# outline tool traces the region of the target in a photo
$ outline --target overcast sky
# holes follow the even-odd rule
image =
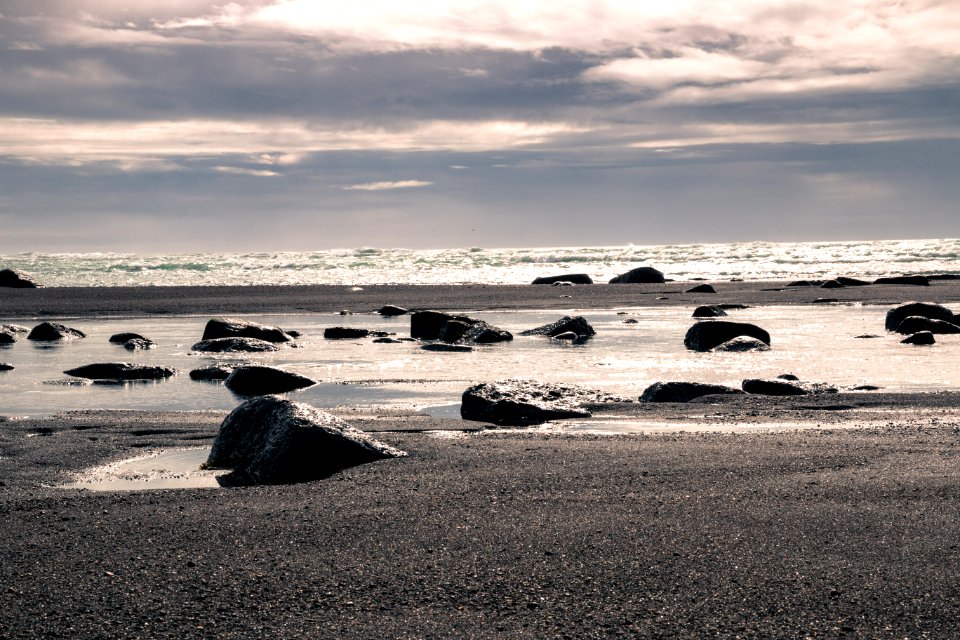
[[[206,0],[0,0],[0,252],[85,251],[308,250],[341,247],[573,246],[703,242],[957,237],[960,233],[960,1],[820,0],[785,2],[510,0],[438,1]]]

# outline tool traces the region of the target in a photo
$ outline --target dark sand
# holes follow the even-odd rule
[[[683,405],[629,405],[599,409],[595,416],[663,422],[662,433],[623,436],[573,435],[543,430],[478,430],[482,425],[394,411],[339,410],[344,419],[411,453],[411,457],[357,467],[320,482],[277,487],[102,493],[54,488],[87,467],[161,448],[209,445],[224,413],[75,412],[42,419],[0,420],[0,638],[72,637],[217,638],[304,637],[332,638],[567,637],[770,637],[953,638],[960,636],[960,393],[897,395],[859,393],[812,399],[730,398]],[[647,294],[649,287],[367,287],[361,300],[337,287],[240,290],[174,290],[54,289],[0,294],[1,318],[95,314],[128,315],[159,313],[166,299],[173,314],[372,309],[385,303],[449,309],[604,307],[648,305],[671,284]],[[931,288],[867,287],[826,292],[828,298],[856,291],[862,301],[882,303],[914,299],[956,302],[958,287],[941,283]],[[804,303],[812,292],[759,292],[755,282],[712,298],[752,304]],[[792,425],[788,431],[678,433],[670,424],[692,422],[712,428],[748,423]],[[698,304],[709,297],[670,293],[664,304]]]

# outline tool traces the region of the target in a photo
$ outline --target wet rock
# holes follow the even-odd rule
[[[755,338],[747,336],[740,336],[724,342],[712,349],[715,352],[760,352],[771,351],[771,347],[765,343]]]
[[[836,280],[829,280],[820,285],[820,288],[825,289],[834,289],[843,288],[846,286]]]
[[[539,335],[557,337],[562,334],[570,332],[574,333],[581,340],[592,336],[596,334],[595,330],[583,316],[565,316],[558,321],[546,325],[523,331],[519,334],[524,336]]]
[[[898,276],[877,278],[874,282],[874,284],[900,285],[929,286],[929,280],[927,277],[919,275],[915,275],[911,276]]]
[[[870,334],[863,334],[859,335],[853,337],[856,339],[873,339],[882,337],[880,335]]]
[[[621,322],[625,324],[639,324],[639,320],[635,318],[626,318],[621,321]]]
[[[392,305],[385,305],[376,312],[383,316],[395,316],[404,315],[410,312],[407,309],[400,307]]]
[[[799,377],[793,374],[789,373],[785,373],[777,376],[778,379],[790,381],[799,381],[800,379]]]
[[[813,282],[805,280],[799,280],[797,281],[793,281],[784,286],[789,287],[809,287],[816,286],[823,283]]]
[[[380,337],[373,340],[373,343],[388,344],[400,343],[403,341],[397,338],[385,337]]]
[[[840,302],[838,298],[816,298],[809,303],[814,304],[832,304]]]
[[[146,338],[140,334],[131,332],[124,332],[112,335],[109,339],[109,343],[123,344],[131,340],[138,339],[142,340],[146,340]]]
[[[314,385],[315,381],[304,376],[273,367],[258,365],[240,365],[225,379],[225,386],[239,395],[253,396],[283,393]]]
[[[688,382],[658,382],[647,387],[639,398],[639,402],[671,402],[684,403],[696,398],[709,395],[745,394],[742,390],[722,385]]]
[[[550,337],[554,340],[563,341],[582,342],[581,336],[576,333],[572,331],[567,331]]]
[[[254,338],[234,337],[229,338],[219,338],[201,341],[193,345],[191,349],[196,352],[219,353],[244,352],[272,352],[280,350],[274,343]]]
[[[388,332],[369,330],[364,328],[348,327],[329,327],[324,330],[324,339],[355,339],[367,337],[386,337]]]
[[[746,393],[758,395],[779,396],[789,396],[808,395],[810,392],[796,384],[783,380],[745,379],[742,383],[742,388]]]
[[[612,284],[654,283],[664,283],[665,279],[663,273],[656,269],[647,266],[634,269],[613,278],[608,282]]]
[[[225,380],[235,370],[235,366],[225,365],[211,365],[194,369],[189,372],[189,377],[194,380]]]
[[[295,330],[285,330],[286,334],[292,338],[296,339],[302,337],[302,332]]]
[[[708,284],[700,284],[684,291],[684,293],[706,293],[713,294],[717,293],[715,289],[712,285]]]
[[[687,331],[684,341],[686,348],[697,351],[708,351],[734,338],[741,336],[752,337],[770,346],[770,334],[754,324],[712,320],[696,323]]]
[[[157,343],[151,340],[144,338],[134,338],[127,341],[123,344],[124,348],[131,351],[152,349],[157,347]]]
[[[691,317],[701,318],[724,317],[728,315],[725,310],[719,306],[713,305],[704,305],[696,308]]]
[[[750,308],[750,306],[745,304],[739,303],[721,303],[716,306],[724,310],[741,310]]]
[[[203,341],[215,339],[236,337],[257,339],[277,343],[289,342],[293,338],[277,326],[264,325],[242,319],[226,318],[215,318],[208,321],[201,339]]]
[[[11,333],[4,331],[0,331],[0,345],[6,345],[15,343],[17,341],[15,336]]]
[[[871,284],[870,282],[854,278],[848,277],[840,276],[835,279],[835,281],[844,286],[850,287],[853,286],[866,286]]]
[[[894,332],[907,335],[925,331],[935,334],[953,334],[960,333],[960,326],[948,321],[932,319],[920,316],[907,316],[899,325]]]
[[[0,362],[0,371],[8,371],[13,370],[15,369],[14,365],[8,363],[2,362]]]
[[[932,345],[936,343],[933,333],[928,331],[922,331],[912,335],[901,341],[901,343],[921,346],[922,345]]]
[[[885,319],[885,327],[887,331],[895,331],[906,318],[912,316],[917,316],[937,320],[941,320],[949,322],[953,321],[954,315],[951,310],[941,305],[928,303],[915,302],[899,306],[891,309],[887,311]]]
[[[266,396],[247,401],[232,411],[224,420],[215,438],[206,467],[231,469],[240,481],[256,484],[284,484],[322,479],[344,469],[374,461],[405,456],[405,452],[380,442],[332,415],[305,404],[274,396]]]
[[[882,387],[876,385],[866,384],[861,384],[863,385],[858,385],[850,387],[850,391],[874,391],[882,389]]]
[[[167,378],[176,374],[176,370],[171,367],[155,365],[150,365],[122,362],[114,363],[97,363],[83,366],[65,371],[65,374],[76,377],[95,380],[109,379],[114,380],[150,380]]]
[[[87,334],[77,329],[71,328],[61,324],[50,322],[44,322],[35,326],[28,335],[26,339],[37,341],[50,341],[71,340],[77,338],[85,338]]]
[[[411,323],[410,334],[413,338],[425,340],[438,340],[445,324],[449,321],[454,320],[464,322],[468,324],[473,324],[480,321],[464,316],[453,315],[441,312],[427,310],[425,311],[418,311],[411,314]]]
[[[446,352],[471,352],[475,349],[469,345],[442,343],[433,343],[424,345],[420,348],[425,351]]]
[[[535,285],[552,285],[561,282],[568,282],[572,284],[593,284],[592,278],[586,274],[568,274],[564,275],[541,277],[537,278],[531,283]]]
[[[37,288],[38,286],[28,275],[21,271],[7,268],[0,270],[0,287],[13,288]]]
[[[12,324],[5,324],[0,326],[0,331],[9,333],[13,334],[20,333],[29,333],[29,328],[20,325]]]
[[[927,275],[928,280],[933,281],[945,281],[956,280],[960,279],[960,275],[954,274],[934,274],[932,275]]]
[[[468,420],[487,422],[503,426],[521,426],[537,424],[556,419],[590,417],[583,405],[627,401],[621,397],[572,385],[558,385],[526,380],[506,380],[475,385],[467,389],[462,396],[461,417]]]

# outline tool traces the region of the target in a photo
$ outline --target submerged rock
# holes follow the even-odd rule
[[[189,377],[194,380],[225,380],[235,370],[235,366],[225,365],[211,365],[194,369],[189,372]]]
[[[906,318],[912,316],[917,316],[935,320],[940,320],[952,322],[954,318],[953,312],[949,309],[941,305],[929,303],[913,302],[893,308],[887,311],[885,319],[885,327],[887,331],[895,331]]]
[[[534,285],[552,285],[561,282],[568,282],[572,284],[593,284],[592,278],[586,274],[568,274],[564,275],[550,276],[536,278],[532,283]]]
[[[443,352],[470,352],[474,351],[474,347],[468,345],[458,344],[452,344],[440,342],[441,343],[432,343],[423,345],[421,349],[426,351]]]
[[[704,305],[696,308],[691,317],[700,318],[721,317],[725,317],[728,315],[724,309],[716,305]]]
[[[254,338],[233,337],[231,338],[219,338],[202,341],[194,344],[191,349],[197,352],[217,353],[244,352],[272,352],[280,350],[274,343]]]
[[[686,333],[684,341],[686,348],[697,351],[708,351],[734,338],[741,336],[753,337],[769,346],[771,341],[769,333],[754,324],[725,321],[704,321],[693,325]]]
[[[21,271],[7,268],[0,270],[0,287],[13,288],[37,288],[38,286],[28,275]]]
[[[337,340],[342,339],[355,339],[367,337],[385,337],[389,334],[383,331],[376,331],[363,328],[349,327],[329,327],[324,330],[324,338]]]
[[[461,415],[463,419],[493,423],[502,426],[521,426],[537,424],[556,419],[590,417],[583,405],[616,402],[629,402],[628,399],[598,391],[572,385],[562,385],[515,379],[475,385],[469,388],[462,394]]]
[[[608,283],[613,284],[653,283],[664,283],[665,279],[663,273],[658,270],[651,267],[645,266],[633,269],[625,273],[612,278]]]
[[[147,380],[167,378],[176,374],[176,370],[171,367],[121,362],[115,363],[95,363],[64,371],[65,374],[81,378],[96,380]]]
[[[901,341],[901,343],[921,346],[922,345],[932,345],[936,343],[933,333],[928,331],[922,331],[912,335]]]
[[[840,276],[836,278],[835,277],[835,281],[845,286],[866,286],[871,284],[870,282],[859,279],[844,276]]]
[[[26,339],[37,341],[50,341],[71,340],[77,338],[85,338],[86,334],[80,330],[68,327],[58,323],[48,322],[44,322],[35,326],[28,335]]]
[[[943,320],[932,319],[920,316],[908,316],[899,324],[895,331],[898,333],[908,335],[925,331],[934,334],[953,334],[960,333],[960,326],[951,322]]]
[[[639,402],[669,402],[684,403],[696,398],[709,395],[743,395],[745,391],[722,385],[691,382],[658,382],[647,387],[639,398]]]
[[[302,482],[325,478],[343,469],[379,460],[407,456],[405,452],[378,441],[334,416],[308,405],[276,396],[266,396],[247,401],[236,408],[224,419],[215,438],[207,462],[207,468],[232,469],[242,480],[256,484],[280,484]]]
[[[157,343],[145,338],[134,338],[127,341],[123,344],[124,348],[131,351],[140,350],[149,350],[157,347]]]
[[[215,318],[208,321],[201,339],[203,341],[221,338],[239,337],[248,338],[253,338],[270,342],[281,343],[290,341],[294,338],[278,327],[261,324],[245,320],[232,318]]]
[[[314,385],[315,381],[304,376],[273,367],[258,365],[240,365],[225,379],[225,386],[237,394],[250,396],[282,393]]]
[[[746,336],[740,336],[724,342],[712,349],[715,352],[760,352],[771,351],[771,347],[762,341],[752,337]]]
[[[464,322],[468,324],[473,324],[479,321],[465,316],[453,315],[441,312],[427,310],[414,312],[411,316],[410,334],[413,338],[425,340],[438,340],[445,324],[449,321],[454,320]]]
[[[520,332],[522,336],[539,335],[557,337],[565,333],[573,333],[580,339],[590,337],[596,334],[595,330],[583,316],[564,316],[564,317],[552,323]]]

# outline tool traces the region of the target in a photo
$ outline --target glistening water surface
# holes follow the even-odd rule
[[[303,332],[298,348],[285,347],[273,354],[191,355],[191,345],[200,339],[208,317],[184,317],[62,320],[88,333],[88,338],[58,343],[35,343],[20,335],[18,343],[0,348],[0,360],[14,365],[16,369],[0,373],[0,415],[42,415],[71,409],[125,409],[170,410],[231,409],[241,401],[220,383],[191,381],[188,370],[217,362],[260,363],[283,368],[314,378],[319,384],[290,394],[291,398],[320,407],[343,405],[449,405],[458,403],[462,393],[470,384],[512,377],[581,384],[636,398],[653,381],[683,380],[737,385],[746,377],[770,377],[789,372],[807,381],[825,381],[843,387],[870,384],[892,391],[933,391],[955,389],[960,381],[960,336],[937,336],[938,344],[926,348],[899,344],[902,337],[883,330],[885,306],[853,305],[760,307],[730,312],[730,320],[753,322],[771,332],[773,351],[761,353],[695,353],[683,348],[683,335],[694,321],[691,308],[638,308],[581,312],[597,330],[595,338],[581,345],[516,335],[520,331],[559,319],[563,311],[478,312],[469,314],[515,333],[514,342],[482,346],[470,353],[424,352],[417,343],[378,344],[369,339],[337,341],[323,339],[323,329],[332,326],[357,326],[409,335],[409,317],[384,318],[373,314],[342,316],[333,314],[242,316],[257,321]],[[129,361],[173,366],[181,373],[167,380],[106,385],[63,385],[64,371],[87,363]],[[142,333],[160,345],[151,351],[130,352],[107,341],[110,335],[123,331]],[[32,326],[36,321],[9,318],[2,320]],[[863,333],[881,336],[873,339],[855,338]]]

